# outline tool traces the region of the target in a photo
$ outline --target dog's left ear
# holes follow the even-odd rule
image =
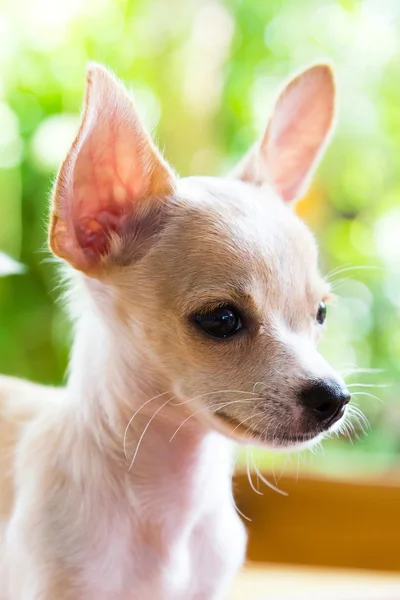
[[[75,268],[91,275],[98,273],[109,257],[113,240],[129,237],[132,247],[137,238],[149,237],[157,224],[157,215],[166,199],[174,190],[174,175],[155,147],[140,121],[133,103],[122,84],[108,71],[100,65],[92,65],[88,70],[86,96],[80,130],[62,166],[54,187],[50,235],[50,247],[55,254],[66,260]]]
[[[249,153],[230,176],[259,185],[269,183],[284,201],[290,202],[296,200],[304,193],[311,175],[321,155],[331,129],[334,115],[335,87],[332,69],[327,65],[316,65],[303,72],[287,84],[279,96],[263,138]]]

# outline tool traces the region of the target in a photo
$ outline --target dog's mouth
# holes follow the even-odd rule
[[[337,416],[328,423],[322,428],[316,429],[310,432],[300,433],[281,432],[275,435],[273,440],[269,439],[265,431],[261,431],[250,425],[246,425],[241,421],[227,414],[223,411],[217,411],[213,412],[217,419],[223,424],[228,436],[243,442],[251,443],[257,442],[263,445],[285,448],[286,447],[300,446],[311,443],[313,441],[320,439],[320,436],[325,433],[342,418],[343,414]]]
[[[237,437],[242,437],[242,436],[261,439],[262,435],[261,432],[259,432],[254,428],[245,425],[240,421],[228,415],[222,411],[217,411],[213,412],[215,416],[226,425],[227,425],[230,430],[230,435],[237,434]]]

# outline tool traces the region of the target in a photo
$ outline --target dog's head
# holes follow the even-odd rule
[[[350,397],[343,381],[317,351],[317,343],[323,333],[329,289],[317,270],[317,249],[313,236],[292,210],[294,202],[302,193],[330,132],[334,109],[334,84],[330,67],[321,65],[310,68],[291,81],[279,96],[264,136],[227,178],[193,177],[179,179],[164,161],[141,124],[133,104],[122,85],[105,69],[97,65],[89,69],[86,100],[80,131],[60,171],[54,190],[50,243],[53,252],[85,275],[97,295],[99,287],[109,292],[122,335],[141,340],[142,349],[158,367],[178,397],[192,405],[212,425],[244,440],[251,439],[276,447],[300,445],[319,438],[322,433],[339,425]]]

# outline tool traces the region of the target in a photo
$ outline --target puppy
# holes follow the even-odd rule
[[[227,178],[199,177],[179,178],[161,156],[143,126],[127,91],[104,67],[90,66],[81,127],[55,181],[49,236],[51,251],[70,265],[71,312],[75,322],[75,336],[66,389],[49,389],[4,378],[0,382],[1,480],[1,598],[8,600],[213,600],[224,598],[230,581],[245,559],[246,535],[232,498],[233,442],[256,443],[275,449],[305,447],[344,421],[349,394],[338,374],[326,363],[315,347],[323,332],[329,289],[317,270],[317,248],[311,233],[292,211],[294,201],[302,194],[329,135],[334,113],[334,82],[329,66],[316,65],[294,78],[280,94],[262,139]]]

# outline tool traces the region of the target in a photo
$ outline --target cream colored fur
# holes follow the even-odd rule
[[[50,243],[54,251],[73,266],[71,311],[75,322],[75,336],[66,389],[50,389],[7,378],[0,379],[0,446],[1,466],[0,519],[1,600],[221,600],[245,557],[246,533],[235,509],[231,486],[234,441],[258,443],[275,448],[299,447],[321,438],[324,430],[306,422],[296,394],[308,381],[327,378],[344,384],[315,348],[323,328],[314,320],[320,302],[330,294],[318,271],[316,246],[312,235],[287,204],[300,194],[328,136],[333,114],[333,81],[328,66],[313,67],[291,82],[279,98],[265,136],[230,178],[178,178],[161,158],[138,119],[135,109],[121,85],[103,67],[91,67],[82,127],[61,171],[54,190]],[[212,340],[193,321],[195,313],[222,303],[240,307],[244,329],[227,340]]]

